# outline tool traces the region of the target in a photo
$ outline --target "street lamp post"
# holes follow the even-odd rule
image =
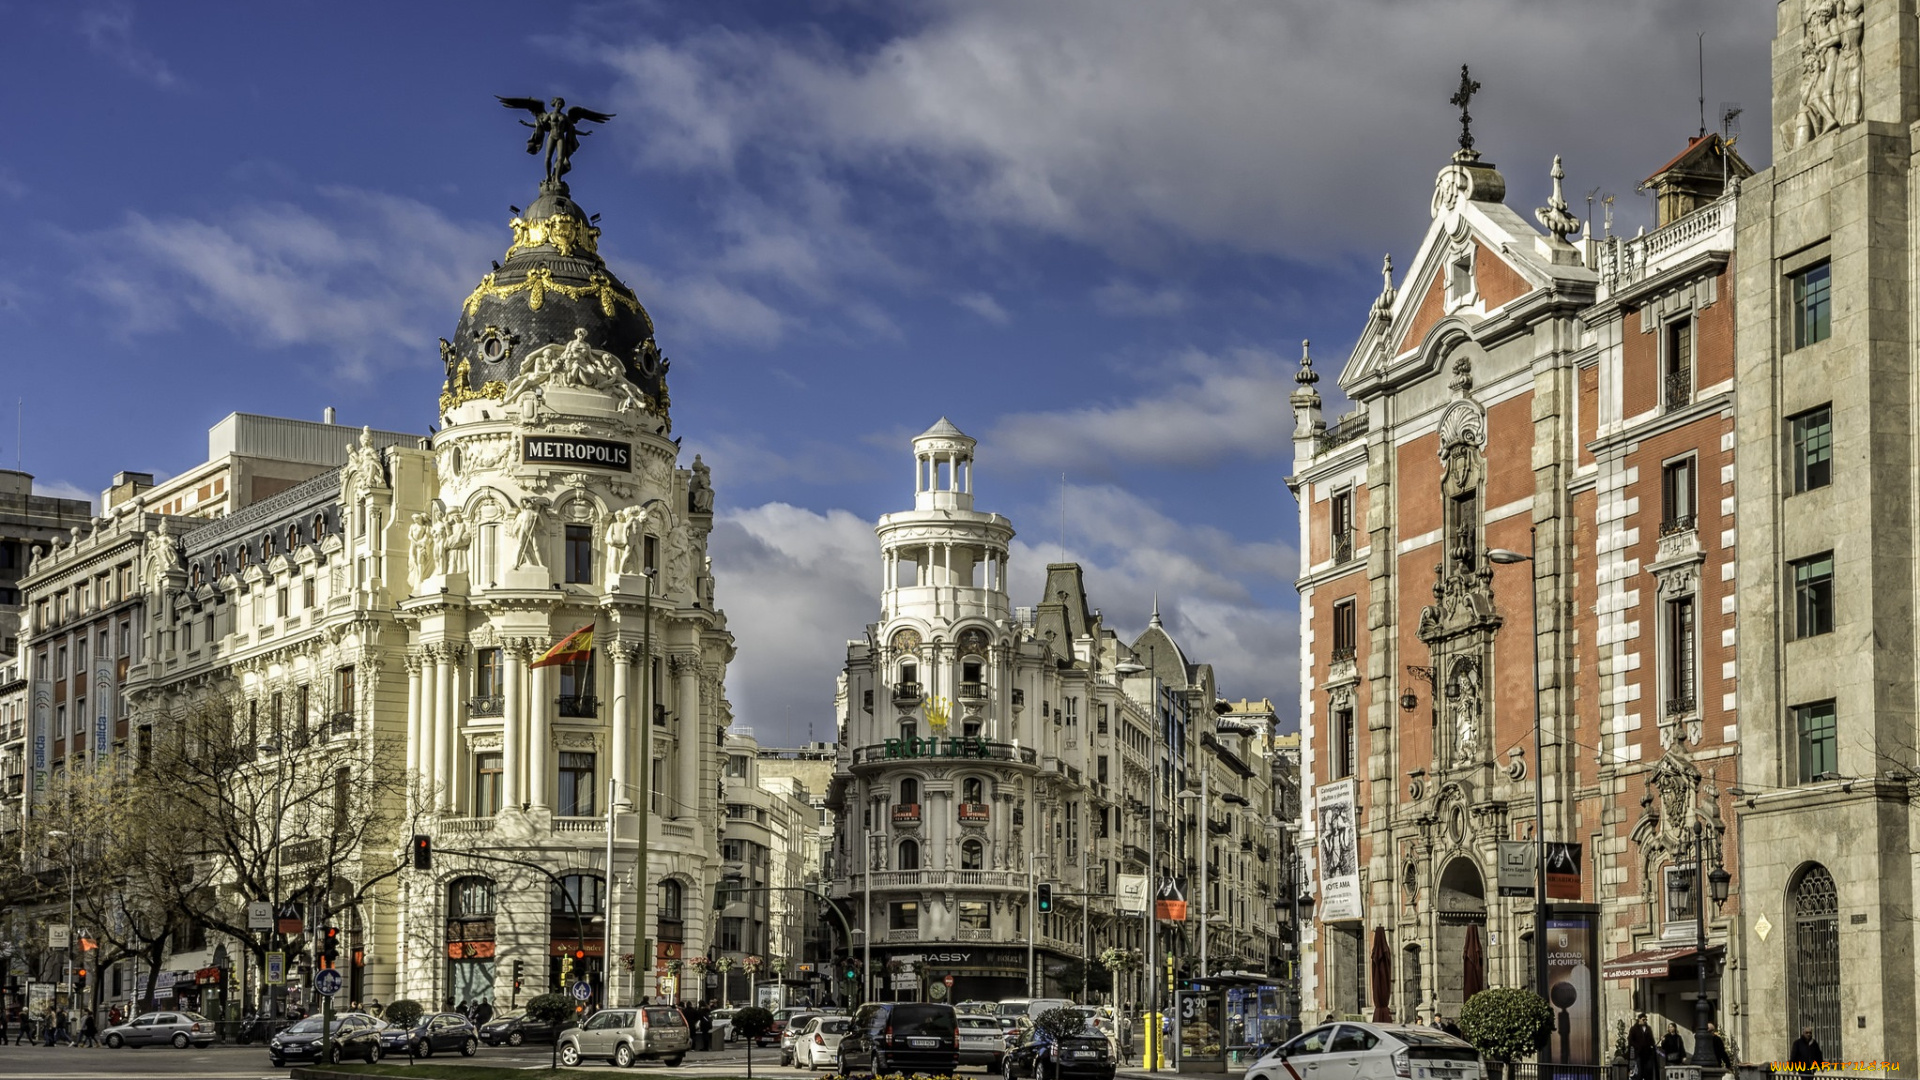
[[[64,838],[63,851],[69,895],[66,925],[66,942],[63,950],[65,954],[65,982],[70,996],[77,998],[73,986],[75,928],[74,930],[75,902],[73,847],[74,837],[64,830],[48,829],[46,836]]]
[[[1547,939],[1546,930],[1547,904],[1545,880],[1546,848],[1543,785],[1544,773],[1543,740],[1540,704],[1539,619],[1537,546],[1537,528],[1530,527],[1530,555],[1504,549],[1488,549],[1486,558],[1497,564],[1535,563],[1530,579],[1535,638],[1531,644],[1533,656],[1534,724],[1534,760],[1533,765],[1536,848],[1534,954],[1536,990],[1544,1000],[1547,994]]]
[[[1146,973],[1147,1024],[1152,1025],[1146,1035],[1155,1052],[1147,1055],[1146,1070],[1156,1072],[1162,1037],[1158,1027],[1159,970],[1156,906],[1158,898],[1157,861],[1158,834],[1157,811],[1161,764],[1159,748],[1161,727],[1155,646],[1149,643],[1149,664],[1143,667],[1131,659],[1115,665],[1116,673],[1126,676],[1150,673],[1150,726],[1147,850],[1147,895],[1144,913],[1147,949],[1143,967]]]
[[[281,820],[283,816],[284,783],[282,779],[284,752],[278,733],[272,739],[262,740],[256,747],[260,752],[271,753],[275,756],[275,782],[274,791],[275,809],[272,832],[274,872],[272,894],[270,904],[275,928],[268,932],[268,944],[272,943],[273,936],[278,932],[282,865],[281,860]],[[282,966],[283,978],[278,990],[266,981],[263,961],[263,981],[268,997],[269,1015],[278,1018],[284,1005],[284,996],[286,963],[283,955]]]
[[[1716,908],[1724,904],[1728,895],[1731,877],[1721,864],[1716,850],[1714,871],[1705,872],[1706,838],[1707,826],[1705,820],[1696,820],[1691,827],[1695,858],[1690,882],[1684,875],[1671,878],[1669,888],[1676,906],[1683,905],[1691,892],[1696,912],[1696,984],[1694,1044],[1690,1064],[1707,1071],[1717,1071],[1720,1066],[1718,1056],[1709,1046],[1710,1003],[1707,992],[1706,902],[1710,897]]]
[[[657,571],[653,565],[643,565],[642,572],[646,580],[641,657],[643,688],[635,807],[637,828],[636,841],[635,900],[633,1002],[637,1007],[644,995],[645,970],[651,969],[653,962],[646,935],[645,916],[647,906],[651,788],[652,731],[654,706],[653,659],[651,646],[652,610]],[[690,747],[698,727],[696,708],[692,717],[683,706],[681,719],[683,747]],[[643,503],[643,509],[662,502],[656,498]],[[608,867],[609,881],[612,873],[611,862]]]

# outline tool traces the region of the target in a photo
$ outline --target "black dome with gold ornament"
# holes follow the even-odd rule
[[[453,339],[440,341],[447,377],[441,398],[442,414],[469,400],[500,397],[528,354],[546,345],[573,341],[576,329],[585,329],[587,344],[621,358],[627,376],[656,411],[665,414],[668,403],[665,375],[668,364],[656,345],[652,321],[634,293],[609,270],[596,249],[600,230],[572,199],[566,182],[553,178],[542,183],[539,197],[509,223],[514,238],[502,259],[467,298]]]

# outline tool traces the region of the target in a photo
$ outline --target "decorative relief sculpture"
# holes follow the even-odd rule
[[[689,512],[700,514],[711,513],[713,509],[714,495],[711,484],[709,467],[705,466],[699,454],[696,455],[690,470],[692,474],[688,484]]]
[[[430,573],[433,560],[433,548],[432,527],[426,514],[414,513],[408,531],[408,545],[409,555],[408,578],[411,589],[417,590]]]
[[[675,590],[692,590],[691,570],[695,544],[688,524],[683,520],[675,523],[666,541],[668,552],[667,586]]]
[[[1803,0],[1801,15],[1802,31],[1799,106],[1790,122],[1793,145],[1804,145],[1825,132],[1859,121],[1863,115],[1862,47],[1865,21],[1864,0]]]
[[[1449,709],[1454,723],[1454,765],[1467,764],[1477,760],[1484,708],[1479,661],[1468,658],[1457,662],[1453,669],[1449,695],[1452,699]]]
[[[532,568],[541,569],[546,568],[541,548],[542,528],[547,500],[536,497],[529,497],[522,502],[510,525],[510,537],[516,547],[512,569]]]
[[[502,401],[513,404],[529,394],[536,394],[549,385],[562,388],[583,388],[603,391],[621,399],[620,410],[649,407],[645,397],[628,381],[624,367],[614,355],[587,344],[588,330],[576,327],[572,341],[544,346],[528,354],[518,374],[506,387]]]
[[[346,476],[360,491],[365,492],[387,487],[381,451],[373,445],[370,426],[364,426],[357,447],[349,451],[348,460],[345,467]]]

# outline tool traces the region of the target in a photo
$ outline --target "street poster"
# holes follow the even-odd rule
[[[1157,920],[1182,922],[1187,919],[1188,903],[1173,878],[1164,878],[1161,882],[1155,902],[1155,916]]]
[[[1501,897],[1532,897],[1534,893],[1536,843],[1529,841],[1503,841],[1498,842],[1497,895]]]
[[[114,663],[103,655],[97,655],[92,675],[93,683],[93,694],[96,713],[94,728],[94,750],[96,767],[108,754],[110,734],[110,707],[115,698],[113,691],[114,675]]]
[[[63,923],[48,923],[48,948],[63,950],[68,948],[70,944],[70,935],[69,924]]]
[[[1581,844],[1548,842],[1546,846],[1546,886],[1548,899],[1581,900]]]
[[[285,954],[280,950],[266,952],[266,981],[268,985],[283,985],[285,981]]]
[[[1315,795],[1318,828],[1317,847],[1321,878],[1321,921],[1356,920],[1362,918],[1357,825],[1357,781],[1351,778],[1317,786]]]
[[[1140,914],[1145,912],[1147,907],[1147,877],[1142,874],[1117,874],[1116,879],[1116,903],[1118,911],[1127,913]]]
[[[1597,965],[1597,916],[1585,913],[1552,914],[1546,919],[1548,997],[1553,1014],[1546,1059],[1553,1064],[1586,1067],[1600,1065],[1599,1053]],[[1586,1075],[1575,1069],[1562,1074],[1550,1071],[1549,1076],[1575,1080]]]
[[[248,906],[248,930],[272,930],[274,925],[272,904],[267,901],[251,901]]]

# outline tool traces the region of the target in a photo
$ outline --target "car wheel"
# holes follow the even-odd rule
[[[461,1052],[463,1056],[472,1057],[478,1054],[479,1044],[478,1039],[470,1036],[462,1045]]]
[[[631,1068],[635,1062],[635,1054],[630,1044],[622,1043],[616,1049],[613,1059],[613,1064],[621,1068]]]
[[[434,1050],[430,1039],[422,1039],[417,1043],[418,1047],[417,1056],[424,1058],[432,1057]]]
[[[277,1057],[270,1057],[270,1061],[273,1068],[281,1068],[285,1067],[286,1063],[284,1059]]]
[[[1003,1075],[1006,1080],[1018,1080],[1018,1071],[1017,1064],[1014,1058],[1010,1056],[1006,1056],[1003,1060]]]
[[[669,1068],[679,1067],[684,1059],[684,1052],[661,1059],[662,1063]]]
[[[507,1035],[507,1044],[512,1047],[520,1047],[524,1042],[524,1036],[521,1032],[515,1031]]]
[[[573,1044],[567,1044],[562,1046],[559,1052],[560,1061],[569,1067],[577,1066],[581,1060],[581,1055],[577,1046]]]
[[[337,1065],[341,1063],[343,1059],[343,1049],[338,1043],[334,1043],[329,1049],[326,1055],[326,1059],[327,1063]]]
[[[171,1041],[174,1047],[180,1049],[185,1049],[189,1047],[190,1043],[190,1039],[186,1032],[176,1032]]]
[[[380,1048],[377,1042],[373,1042],[367,1048],[364,1057],[365,1062],[370,1065],[376,1064],[379,1060],[381,1056]]]
[[[124,1041],[120,1035],[116,1034],[110,1034],[106,1040],[106,1046],[110,1048],[116,1049],[120,1048],[124,1045]]]

